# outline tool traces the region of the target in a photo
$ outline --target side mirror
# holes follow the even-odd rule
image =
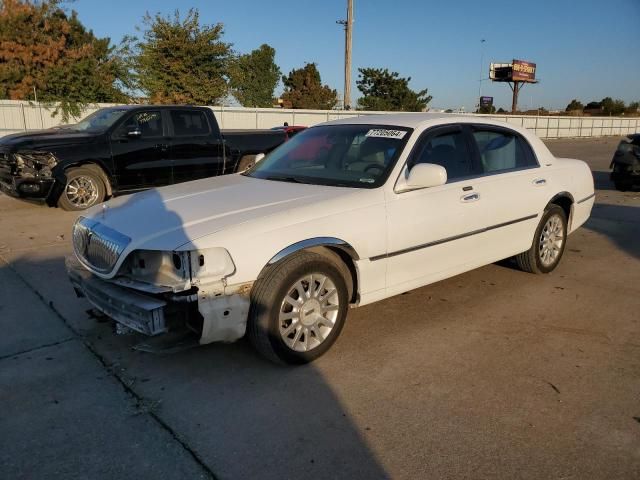
[[[445,168],[436,164],[424,163],[420,163],[413,166],[406,177],[401,179],[397,186],[396,191],[401,192],[415,189],[433,187],[443,185],[447,182],[447,173]]]
[[[265,158],[265,154],[264,153],[260,153],[256,155],[254,160],[254,164],[256,164],[264,158]]]
[[[142,133],[140,129],[137,127],[132,127],[127,130],[126,136],[130,138],[137,138],[141,137]]]

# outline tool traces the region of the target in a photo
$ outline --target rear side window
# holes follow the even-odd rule
[[[178,136],[183,136],[206,135],[210,133],[208,122],[204,112],[195,110],[172,110],[170,113],[175,135]]]
[[[448,183],[457,179],[471,176],[475,174],[472,156],[469,150],[465,135],[462,131],[455,131],[426,138],[423,144],[418,147],[417,155],[413,157],[409,164],[409,169],[419,163],[429,163],[441,165],[446,169],[447,173]]]
[[[477,130],[473,133],[480,155],[481,166],[484,173],[488,174],[524,168],[535,167],[537,163],[530,148],[523,139],[516,135],[511,134],[507,132],[488,130]]]

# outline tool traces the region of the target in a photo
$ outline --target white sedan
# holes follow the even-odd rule
[[[310,362],[331,348],[343,327],[349,308],[371,303],[513,256],[523,271],[546,274],[557,267],[566,246],[567,236],[588,220],[594,201],[593,176],[583,161],[554,157],[540,140],[527,130],[477,117],[428,114],[401,114],[345,119],[317,125],[298,134],[247,172],[175,185],[115,199],[94,208],[79,217],[72,230],[75,255],[67,259],[67,269],[76,291],[116,322],[150,336],[190,331],[199,344],[235,341],[246,334],[262,355],[277,362],[300,363]]]

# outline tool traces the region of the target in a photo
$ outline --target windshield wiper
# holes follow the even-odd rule
[[[279,176],[274,175],[270,176],[267,176],[263,178],[267,180],[280,181],[294,183],[307,183],[302,181],[295,177],[289,176]]]

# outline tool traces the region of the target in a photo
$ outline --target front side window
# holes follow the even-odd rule
[[[76,124],[63,127],[66,129],[85,132],[98,133],[105,131],[119,120],[122,116],[126,114],[127,109],[119,108],[108,108],[99,110],[91,114]]]
[[[177,136],[183,136],[206,135],[210,133],[208,122],[205,113],[201,111],[173,110],[170,113],[174,129],[174,134]]]
[[[473,135],[479,151],[481,164],[484,173],[492,173],[536,166],[536,161],[526,149],[522,139],[515,135],[506,132],[486,130],[475,130]]]
[[[138,130],[140,133],[140,137],[145,138],[159,137],[163,135],[162,116],[160,111],[144,111],[142,112],[138,112],[130,116],[118,129],[116,136],[126,136],[129,132]]]
[[[383,184],[405,146],[412,130],[405,127],[381,125],[344,125],[319,126],[306,129],[276,149],[245,174],[257,178],[323,185],[355,187],[360,188],[374,188]]]
[[[417,154],[413,156],[408,165],[411,169],[415,164],[422,163],[430,163],[440,165],[447,171],[447,183],[477,174],[474,168],[473,158],[469,150],[464,131],[460,130],[428,137],[418,148]]]

